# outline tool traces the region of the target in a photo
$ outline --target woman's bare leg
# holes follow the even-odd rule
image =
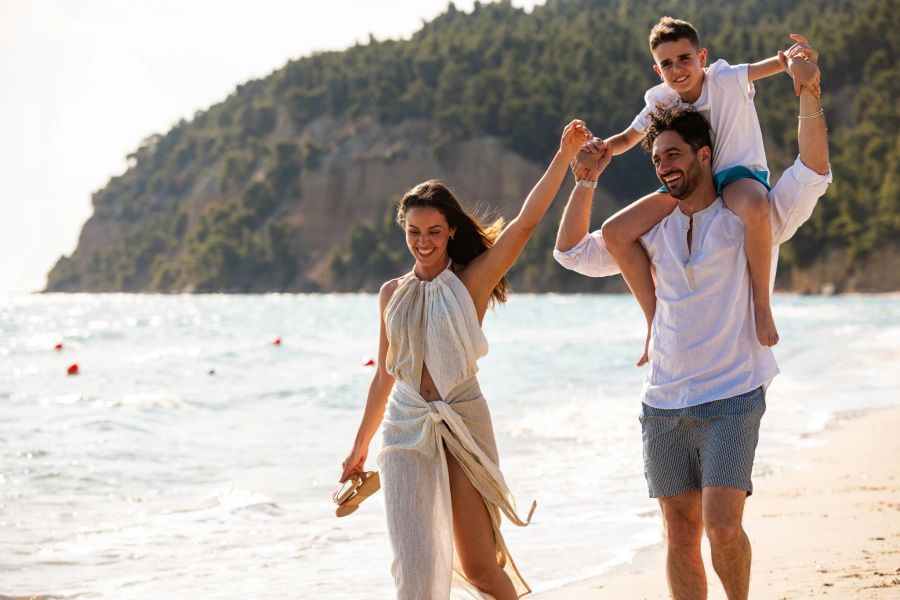
[[[489,594],[497,600],[514,600],[518,597],[514,587],[506,572],[498,565],[495,550],[495,539],[489,513],[482,497],[451,453],[445,449],[450,484],[453,518],[454,542],[465,576],[480,590]]]

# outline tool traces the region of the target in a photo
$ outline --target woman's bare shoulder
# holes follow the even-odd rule
[[[380,303],[385,306],[402,283],[412,275],[409,273],[398,277],[394,278],[387,281],[381,286],[379,294]]]

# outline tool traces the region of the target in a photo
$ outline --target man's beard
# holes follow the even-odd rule
[[[670,195],[675,198],[680,200],[689,197],[694,191],[698,187],[702,173],[698,161],[695,160],[690,164],[687,172],[683,171],[679,171],[682,175],[681,179],[671,186],[667,186]]]

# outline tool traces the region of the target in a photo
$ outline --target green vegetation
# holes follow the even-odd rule
[[[388,204],[382,218],[375,224],[365,221],[360,222],[351,231],[348,244],[334,245],[329,256],[329,268],[338,286],[346,290],[376,289],[388,279],[408,271],[412,262],[405,244],[405,238],[395,221],[398,199]]]
[[[484,135],[501,137],[516,152],[543,164],[553,151],[552,142],[564,123],[576,116],[584,118],[602,136],[624,129],[640,106],[644,90],[657,82],[645,40],[650,26],[664,13],[686,18],[697,26],[712,60],[722,57],[733,63],[760,60],[789,45],[788,32],[804,32],[821,52],[825,108],[831,130],[834,183],[813,216],[781,255],[788,265],[807,266],[829,249],[840,248],[857,261],[900,240],[900,71],[898,64],[899,0],[813,0],[796,4],[770,0],[726,0],[720,3],[664,0],[551,0],[529,14],[506,3],[476,4],[473,13],[462,13],[452,6],[406,41],[378,41],[295,60],[265,79],[243,83],[223,102],[144,141],[130,157],[131,168],[93,196],[94,215],[86,227],[117,229],[110,244],[61,259],[49,276],[48,290],[154,290],[243,291],[311,289],[305,275],[309,267],[297,253],[297,219],[304,206],[300,173],[317,170],[332,149],[302,134],[307,126],[325,117],[344,122],[365,118],[393,124],[409,118],[434,119],[440,137],[435,146]],[[408,266],[399,232],[385,218],[382,223],[359,222],[329,255],[333,287],[344,290],[369,289]],[[759,83],[756,103],[772,168],[779,170],[796,152],[796,102],[787,77],[777,76]],[[512,279],[526,289],[578,289],[579,284],[547,259],[554,225],[544,223],[517,266]],[[637,149],[615,159],[604,179],[617,199],[632,199],[655,188],[650,162]]]

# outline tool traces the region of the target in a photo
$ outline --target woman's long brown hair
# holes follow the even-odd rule
[[[447,186],[438,180],[429,180],[415,186],[405,194],[399,205],[396,222],[405,229],[406,225],[406,212],[413,207],[432,207],[443,214],[451,228],[455,228],[454,237],[448,241],[448,254],[454,263],[467,265],[476,257],[492,246],[503,228],[505,222],[502,216],[485,225],[475,216],[465,210]],[[507,299],[510,285],[504,275],[491,292],[491,304],[504,303]]]

